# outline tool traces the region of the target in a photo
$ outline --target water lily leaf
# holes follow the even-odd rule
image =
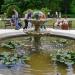
[[[7,62],[4,64],[8,65],[12,63],[11,62]]]
[[[11,57],[10,61],[14,61],[18,58],[13,57]]]
[[[9,41],[8,43],[3,43],[2,42],[1,47],[11,49],[15,49],[15,44],[13,42]]]
[[[10,52],[4,52],[0,54],[4,56],[4,57],[8,57],[10,54]]]
[[[25,56],[24,59],[24,60],[28,60],[29,62],[30,58],[29,56]]]

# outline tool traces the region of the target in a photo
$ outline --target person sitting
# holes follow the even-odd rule
[[[12,12],[12,16],[10,20],[11,26],[15,26],[15,17],[14,12]]]
[[[68,28],[69,30],[69,26],[68,21],[66,16],[63,20],[63,25],[62,23],[61,29],[67,30]]]
[[[15,29],[17,30],[21,28],[21,25],[19,23],[18,12],[14,9],[13,8],[13,13],[10,21],[11,23],[11,25],[15,25]]]
[[[22,24],[19,22],[18,13],[14,8],[13,13],[10,21],[11,25],[11,26],[15,26],[15,30],[16,28],[17,30],[21,28]]]
[[[57,28],[61,29],[62,23],[63,25],[63,20],[59,17],[56,21],[54,25],[55,28]]]

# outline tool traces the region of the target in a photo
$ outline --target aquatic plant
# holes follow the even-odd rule
[[[73,64],[75,64],[75,52],[71,51],[67,51],[59,50],[58,51],[57,50],[55,54],[51,54],[50,56],[52,57],[52,60],[57,62],[62,63],[67,65],[68,63]]]
[[[29,61],[30,60],[29,56],[25,55],[20,55],[16,53],[6,52],[2,52],[0,55],[0,65],[4,65],[9,68],[10,68],[18,63],[20,63],[24,64],[26,62],[24,61]]]
[[[24,48],[24,44],[20,43],[20,42],[9,41],[5,43],[2,43],[1,46],[2,47],[4,51],[3,50],[0,54],[0,68],[3,67],[6,67],[10,68],[20,66],[22,64],[23,64],[27,63],[30,59],[30,58],[29,54],[25,52]],[[5,50],[9,50],[10,48],[10,51],[8,52]],[[12,50],[14,51],[11,51]],[[2,65],[3,65],[4,66],[2,66]]]
[[[1,48],[8,49],[16,49],[16,48],[19,44],[21,46],[22,43],[11,41],[7,41],[9,42],[5,42],[0,45]]]

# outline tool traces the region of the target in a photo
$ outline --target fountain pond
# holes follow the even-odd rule
[[[66,50],[67,51],[75,51],[75,42],[74,40],[66,39],[53,36],[55,37],[53,37],[45,35],[48,33],[44,33],[40,32],[40,26],[44,24],[44,23],[48,20],[44,17],[42,20],[39,15],[41,13],[37,12],[39,13],[34,13],[34,19],[28,19],[28,21],[32,22],[32,23],[34,26],[34,31],[27,32],[28,36],[19,38],[8,39],[6,40],[2,40],[0,47],[0,53],[5,52],[5,51],[10,52],[14,54],[12,57],[10,58],[8,58],[9,54],[6,58],[7,59],[9,60],[8,61],[4,60],[5,55],[3,55],[3,57],[2,61],[7,61],[6,62],[4,65],[10,66],[9,65],[9,61],[10,63],[11,58],[13,58],[13,56],[15,56],[15,53],[17,53],[17,57],[14,58],[16,59],[18,59],[19,62],[16,62],[16,64],[20,63],[22,65],[20,66],[21,65],[16,65],[17,69],[13,69],[12,65],[11,68],[6,67],[5,69],[0,69],[0,73],[3,75],[71,75],[75,73],[75,68],[74,63],[71,62],[72,63],[68,62],[72,60],[70,59],[71,55],[70,56],[66,53],[67,55],[64,56],[64,55],[60,53],[61,54],[60,56],[59,63],[57,57],[59,53],[59,51],[61,52],[63,51],[65,55]],[[68,60],[66,64],[64,64],[66,60],[67,60]],[[65,61],[62,63],[60,62],[64,60],[65,59]],[[40,16],[42,17],[45,15],[43,14]],[[1,63],[2,65],[3,63],[1,61]],[[74,57],[72,58],[75,58],[75,54]],[[66,57],[68,58],[65,58],[65,56]],[[11,63],[13,62],[12,60]],[[23,62],[24,64],[21,63]],[[6,64],[7,63],[8,63],[8,65]],[[11,53],[10,55],[11,57]],[[74,60],[72,61],[74,62]]]
[[[37,53],[35,50],[34,45],[33,41],[34,41],[32,36],[26,36],[28,37],[13,38],[2,41],[1,40],[0,49],[1,54],[3,52],[15,52],[13,51],[19,52],[19,50],[22,54],[22,52],[26,54],[24,55],[27,55],[31,58],[26,58],[29,60],[24,62],[26,63],[20,66],[23,66],[19,68],[14,70],[13,68],[4,68],[0,69],[0,73],[4,75],[22,75],[20,74],[25,75],[71,75],[73,73],[74,75],[75,71],[75,66],[70,64],[66,65],[62,63],[58,64],[60,63],[56,63],[56,61],[54,61],[56,59],[56,55],[55,57],[57,51],[63,51],[63,52],[67,51],[65,52],[70,51],[74,51],[75,45],[75,41],[73,40],[66,39],[55,37],[51,37],[47,36],[47,37],[45,36],[40,38],[41,46],[39,49],[40,49]],[[54,60],[51,59],[53,58],[49,55],[53,54],[54,56]],[[13,45],[7,45],[10,43],[15,44]],[[23,51],[20,51],[21,50]]]

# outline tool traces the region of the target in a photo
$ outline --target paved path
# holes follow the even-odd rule
[[[39,34],[44,34],[44,36],[54,36],[68,38],[75,39],[75,30],[62,30],[50,28],[45,28],[47,29]],[[26,36],[28,35],[29,37],[29,35],[24,32],[23,33],[23,29],[18,30],[12,29],[0,29],[0,40],[6,38],[10,37],[8,38],[13,37]],[[29,29],[27,31],[33,30],[33,28]]]

